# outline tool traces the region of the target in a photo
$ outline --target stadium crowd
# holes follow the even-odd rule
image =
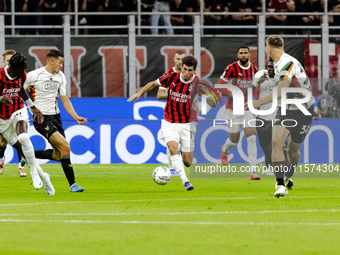
[[[256,25],[257,15],[246,15],[241,13],[245,12],[249,13],[262,12],[262,0],[207,0],[203,1],[197,0],[141,0],[141,12],[171,12],[171,15],[141,15],[141,24],[145,26],[150,26],[165,25],[171,28],[163,29],[143,29],[143,34],[159,34],[157,33],[177,34],[192,33],[186,29],[172,29],[179,26],[191,26],[193,21],[192,15],[186,15],[176,14],[176,12],[214,12],[217,14],[208,14],[204,15],[204,25],[210,26],[231,25]],[[15,0],[15,12],[72,12],[77,9],[79,14],[78,19],[78,25],[91,25],[102,26],[115,25],[127,25],[127,15],[82,15],[83,12],[138,12],[138,0],[80,0],[76,1],[72,0]],[[268,12],[274,13],[266,17],[266,24],[269,25],[286,27],[280,30],[281,33],[298,34],[312,34],[317,32],[310,29],[286,29],[287,25],[313,26],[320,25],[320,16],[314,15],[291,16],[287,15],[275,15],[276,12],[282,13],[287,12],[301,12],[312,13],[310,12],[322,13],[324,6],[324,0],[267,0],[265,4]],[[44,15],[22,16],[17,15],[15,18],[15,25],[62,25],[62,18],[60,15]],[[122,28],[112,29],[91,29],[83,28],[80,33],[87,34],[124,34],[128,31]],[[61,33],[61,29],[28,29],[16,29],[16,33],[23,34],[57,34]],[[252,31],[237,29],[232,30],[212,28],[204,31],[209,34],[224,34],[232,32],[233,34],[242,33],[251,33]],[[340,0],[328,0],[328,11],[331,13],[340,13]],[[0,12],[11,12],[11,0],[0,0]],[[340,16],[333,15],[329,15],[329,24],[332,25],[340,24]],[[5,25],[11,24],[11,17],[6,14]],[[240,15],[227,15],[228,12],[240,12]],[[334,33],[339,33],[335,30],[330,31]],[[272,29],[277,33],[279,29]],[[274,31],[266,31],[271,34]],[[71,23],[75,24],[73,18]],[[204,5],[200,7],[202,1]],[[77,8],[74,7],[77,2]]]

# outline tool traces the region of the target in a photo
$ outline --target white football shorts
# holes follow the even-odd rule
[[[187,123],[171,123],[165,120],[162,120],[161,124],[162,138],[166,144],[170,141],[174,141],[181,145],[181,151],[184,152],[190,152],[194,151],[194,141],[196,130],[196,124],[195,122]]]
[[[16,143],[18,141],[16,129],[16,126],[19,121],[25,121],[28,125],[29,126],[27,107],[25,107],[13,113],[10,118],[6,120],[2,119],[0,119],[0,132],[7,141],[12,145]]]

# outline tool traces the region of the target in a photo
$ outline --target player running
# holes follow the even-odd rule
[[[166,71],[160,78],[169,74],[177,72],[181,72],[182,64],[182,59],[186,56],[184,51],[180,50],[177,50],[174,56],[174,60],[175,66]],[[175,175],[176,173],[177,172],[173,171],[174,168],[171,162],[171,157],[169,149],[167,147],[167,152],[168,166],[172,173],[172,175]],[[138,100],[145,92],[143,92],[142,90],[136,93],[127,100],[129,102],[133,100],[134,102]],[[155,81],[151,82],[146,85],[147,87],[152,86],[152,83],[156,81],[155,79]]]
[[[164,119],[161,126],[162,134],[162,138],[166,143],[171,155],[171,162],[182,181],[185,187],[188,191],[194,188],[189,181],[184,170],[183,162],[188,168],[191,165],[193,157],[194,147],[194,139],[196,131],[197,113],[197,103],[198,97],[201,93],[201,89],[206,89],[195,74],[197,64],[197,60],[192,56],[187,56],[182,59],[182,68],[180,73],[171,73],[160,78],[155,81],[148,83],[138,94],[138,98],[146,92],[156,87],[159,87],[157,98],[160,100],[167,100],[164,112]],[[216,107],[217,96],[215,95],[212,97],[208,97],[207,102],[211,107]],[[183,163],[178,153],[178,146],[181,145]],[[128,98],[131,102],[135,97]]]
[[[221,161],[224,166],[228,164],[228,154],[230,149],[236,146],[240,138],[241,124],[247,139],[249,163],[251,172],[249,180],[257,180],[261,179],[256,172],[256,161],[257,157],[256,138],[256,128],[248,124],[255,118],[249,110],[245,110],[245,114],[242,116],[235,116],[233,113],[233,96],[230,90],[224,89],[219,89],[222,93],[227,95],[226,106],[226,119],[228,122],[228,132],[229,136],[222,147],[221,152]],[[251,55],[248,46],[239,46],[237,56],[239,60],[227,66],[220,78],[217,84],[230,84],[236,86],[246,94],[248,86],[252,78],[258,70],[250,61],[250,57]],[[246,103],[247,96],[243,97]]]
[[[7,146],[7,142],[5,138],[0,134],[0,175],[3,174],[4,170],[5,152]],[[5,66],[9,64],[9,61],[12,56],[16,53],[16,51],[12,49],[8,49],[10,50],[5,50],[2,55],[3,55],[3,66]],[[27,176],[26,172],[24,168],[25,161],[24,160],[20,160],[20,155],[18,154],[19,157],[18,172],[20,176],[21,177],[25,177]]]
[[[257,126],[256,128],[259,141],[261,147],[265,155],[265,161],[267,169],[264,172],[265,174],[272,175],[271,171],[269,171],[269,168],[272,163],[271,159],[272,147],[271,149],[272,131],[272,122],[275,118],[276,114],[276,110],[275,112],[269,115],[260,115],[256,117],[257,122]],[[274,62],[271,60],[269,60],[267,66],[267,70],[261,70],[256,73],[250,85],[255,88],[259,88],[257,91],[256,96],[255,94],[256,99],[261,99],[270,94],[272,91],[274,84]],[[261,106],[261,110],[265,110],[270,109],[272,105],[270,102],[266,104]]]
[[[282,115],[281,110],[281,89],[287,87],[298,87],[311,91],[311,86],[307,75],[300,62],[288,54],[284,52],[284,41],[282,36],[274,35],[267,38],[266,45],[269,56],[275,62],[274,69],[275,76],[274,78],[277,83],[274,85],[278,87],[277,95],[278,101],[278,109],[274,124],[272,136],[272,161],[276,177],[276,191],[273,196],[278,197],[288,195],[288,192],[285,186],[291,178],[298,163],[300,158],[300,154],[299,149],[309,130],[312,122],[314,110],[313,105],[316,102],[312,96],[309,101],[304,104],[306,114],[300,110],[293,104],[289,105],[286,111],[286,115]],[[257,101],[253,101],[253,106],[257,108],[265,104],[272,102],[272,92],[271,94]],[[286,163],[282,148],[287,137],[289,137],[287,147],[288,163]],[[305,96],[298,93],[290,94],[287,97],[302,98]],[[291,171],[284,173],[286,166]],[[286,122],[286,126],[283,126],[282,121]],[[294,120],[292,121],[285,121],[286,120]]]
[[[51,183],[49,174],[43,172],[39,165],[37,163],[34,154],[34,149],[27,133],[28,125],[28,113],[23,101],[24,100],[31,109],[34,117],[34,121],[40,123],[44,121],[43,115],[35,106],[23,87],[26,77],[25,69],[27,68],[27,60],[24,55],[16,52],[11,58],[7,66],[0,68],[0,89],[1,93],[0,100],[0,132],[7,141],[16,149],[20,155],[24,155],[30,168],[34,188],[38,189],[42,188],[42,183],[40,177],[42,178],[48,195],[55,195],[55,190]]]
[[[61,101],[65,109],[73,118],[78,124],[83,125],[87,124],[87,119],[82,117],[78,116],[73,107],[66,92],[66,79],[61,69],[63,66],[63,55],[60,51],[52,50],[47,55],[47,66],[35,70],[28,73],[24,88],[29,91],[34,102],[41,111],[44,117],[44,121],[42,122],[34,121],[34,126],[37,131],[49,141],[53,148],[54,149],[41,150],[34,152],[37,158],[53,160],[61,162],[62,167],[70,187],[70,192],[83,192],[84,188],[76,184],[75,180],[74,171],[70,159],[70,146],[65,137],[60,116],[60,111],[58,107],[57,100],[58,95],[60,95]]]

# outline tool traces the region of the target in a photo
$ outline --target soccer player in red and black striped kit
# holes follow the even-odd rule
[[[160,100],[167,100],[164,112],[164,119],[161,127],[162,133],[162,137],[170,151],[171,155],[171,161],[176,171],[180,177],[187,191],[193,189],[185,173],[183,162],[178,153],[178,146],[180,143],[184,164],[188,167],[190,166],[193,158],[194,146],[194,138],[196,131],[197,111],[195,108],[197,103],[197,97],[201,94],[200,89],[203,86],[195,73],[197,65],[197,60],[192,56],[185,56],[182,61],[182,69],[180,73],[172,73],[162,77],[144,86],[137,96],[130,97],[130,101],[137,99],[146,92],[149,91],[155,87],[159,86],[157,97]],[[216,105],[216,99],[214,95],[214,99],[208,97],[207,102],[210,106],[215,107]]]
[[[255,166],[256,166],[257,153],[256,142],[256,128],[249,125],[249,121],[254,120],[253,123],[255,123],[255,118],[249,110],[245,110],[245,114],[242,116],[237,116],[233,115],[233,95],[228,89],[219,89],[223,94],[227,95],[226,106],[226,119],[228,122],[228,129],[229,137],[222,147],[221,158],[222,165],[227,165],[228,161],[228,151],[239,143],[241,126],[242,124],[248,145],[248,154],[251,173],[249,178],[252,180],[258,180],[261,178],[257,175]],[[250,63],[250,51],[248,46],[239,46],[237,56],[239,60],[227,66],[220,78],[217,84],[228,84],[236,86],[243,91],[244,95],[247,91],[248,85],[251,81],[252,78],[258,70],[257,67]],[[246,104],[247,97],[246,95],[243,100]]]
[[[177,72],[181,72],[182,64],[182,60],[186,55],[184,51],[180,50],[177,50],[174,56],[174,64],[176,64],[164,73],[162,75],[160,78],[169,74]],[[171,162],[171,155],[169,150],[167,147],[167,152],[168,166],[172,173],[173,175],[177,174],[173,172],[174,167],[173,166]],[[128,99],[129,102],[133,100],[135,101],[139,99],[142,94],[142,90],[141,90]],[[152,86],[152,83],[156,81],[157,80],[150,82],[145,86]]]
[[[39,122],[43,122],[43,115],[35,106],[23,87],[26,77],[25,69],[27,68],[27,59],[21,53],[16,53],[11,58],[7,66],[0,68],[0,132],[7,141],[17,150],[20,155],[24,155],[31,170],[31,175],[34,188],[38,189],[42,188],[42,183],[40,177],[43,179],[45,185],[46,191],[48,195],[54,195],[55,191],[50,181],[49,175],[43,172],[39,165],[36,161],[34,153],[34,149],[27,133],[28,125],[28,118],[27,109],[23,102],[23,99],[31,109],[34,117]]]

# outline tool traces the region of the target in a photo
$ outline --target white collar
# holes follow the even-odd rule
[[[277,66],[286,54],[287,53],[283,53],[280,58],[277,62],[275,62],[274,66]]]
[[[248,63],[248,67],[246,67],[246,68],[241,65],[240,62],[241,61],[237,61],[238,64],[240,68],[245,69],[245,70],[249,69],[251,64],[250,65],[250,60]]]
[[[8,65],[4,68],[5,72],[5,73],[8,79],[13,80],[16,78],[13,78],[9,75],[7,69],[8,71],[9,66]]]
[[[195,76],[195,72],[192,77],[189,81],[185,82],[182,78],[182,72],[180,75],[180,81],[183,83],[188,84],[186,83],[191,83],[194,79],[196,75]]]

